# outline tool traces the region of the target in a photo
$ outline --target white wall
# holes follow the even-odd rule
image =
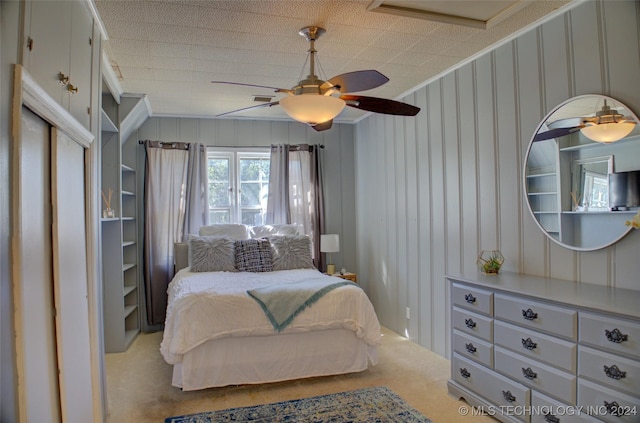
[[[334,124],[330,130],[318,132],[301,123],[280,121],[221,119],[205,119],[157,117],[148,119],[138,131],[138,138],[164,141],[199,142],[207,145],[231,147],[240,146],[262,146],[267,147],[273,144],[321,144],[325,146],[323,150],[326,222],[326,233],[341,233],[341,252],[332,254],[332,259],[338,267],[344,266],[355,270],[356,260],[355,229],[355,193],[354,144],[353,125],[345,124]]]
[[[618,99],[640,114],[640,2],[627,1],[604,2],[588,1],[506,43],[432,82],[403,99],[423,109],[415,119],[374,115],[357,124],[355,132],[358,263],[359,280],[366,284],[383,325],[444,356],[449,355],[448,320],[445,275],[476,271],[476,259],[480,250],[499,248],[506,258],[504,270],[640,290],[640,231],[634,231],[615,246],[592,252],[575,252],[559,246],[540,232],[529,212],[523,194],[521,169],[531,136],[546,113],[568,98],[589,93],[604,94]],[[411,318],[406,320],[406,307],[410,307]]]

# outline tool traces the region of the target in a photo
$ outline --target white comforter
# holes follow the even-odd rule
[[[259,304],[245,292],[255,288],[295,282],[310,278],[318,278],[321,274],[315,269],[301,269],[260,273],[242,272],[190,272],[187,267],[177,273],[168,288],[168,302],[163,339],[159,350],[168,364],[180,363],[183,354],[209,340],[230,337],[273,335],[277,333]],[[381,332],[379,323],[371,302],[361,288],[351,285],[345,285],[331,291],[301,313],[280,333],[295,333],[340,328],[351,330],[366,343],[373,346],[380,344]],[[325,276],[340,281],[338,277]]]

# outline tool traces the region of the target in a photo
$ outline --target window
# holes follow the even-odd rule
[[[238,151],[230,149],[215,149],[209,148],[208,155],[209,220],[211,224],[222,223],[240,223],[252,226],[256,226],[265,224],[268,190],[270,162],[270,153],[268,149],[261,151]]]

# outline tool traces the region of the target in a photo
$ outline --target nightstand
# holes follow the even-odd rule
[[[336,276],[346,280],[353,281],[351,282],[357,283],[357,274],[348,272],[344,274],[336,273],[331,276]]]

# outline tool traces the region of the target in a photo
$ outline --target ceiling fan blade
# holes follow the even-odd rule
[[[332,126],[333,120],[330,120],[325,122],[314,125],[312,125],[312,128],[317,131],[322,131],[330,129]]]
[[[532,141],[540,141],[549,139],[562,137],[578,131],[585,126],[583,125],[578,125],[580,126],[553,129],[543,132],[537,133]]]
[[[357,92],[372,89],[382,85],[389,81],[387,77],[375,70],[364,70],[360,71],[350,72],[335,76],[327,81],[338,88],[341,93]]]
[[[221,84],[234,85],[251,87],[262,88],[270,89],[275,91],[276,92],[289,92],[292,90],[282,88],[260,85],[241,83],[234,82],[220,81],[211,81],[211,83],[217,84]]]
[[[418,114],[420,110],[420,108],[409,104],[387,99],[372,97],[352,95],[343,95],[339,97],[346,102],[348,106],[363,110],[385,114],[407,116],[414,116]]]
[[[279,101],[274,101],[276,102],[265,103],[248,107],[234,110],[216,115],[216,117],[219,117],[239,112],[248,110],[274,106],[279,104]]]

